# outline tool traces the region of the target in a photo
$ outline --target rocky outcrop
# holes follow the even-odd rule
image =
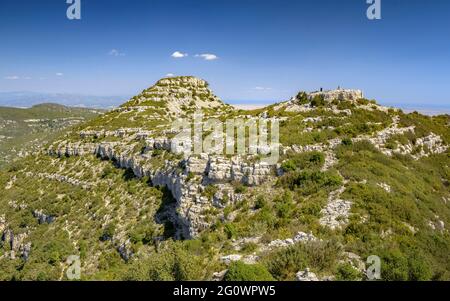
[[[0,233],[4,233],[3,232],[6,228],[7,227],[7,223],[6,220],[5,215],[1,215],[0,218]]]
[[[223,194],[214,195],[216,202],[200,194],[206,186],[214,184],[222,184],[235,181],[248,185],[259,185],[273,173],[273,167],[263,163],[248,164],[239,158],[227,159],[215,156],[203,154],[199,156],[192,156],[181,162],[166,161],[164,168],[155,169],[150,165],[146,164],[147,155],[134,155],[122,154],[115,150],[115,145],[105,143],[97,146],[96,155],[115,161],[119,167],[132,170],[137,177],[149,176],[154,186],[166,186],[171,192],[177,203],[177,217],[176,224],[181,226],[180,235],[186,238],[194,237],[201,231],[209,227],[209,223],[205,221],[204,211],[223,200]],[[189,173],[199,175],[202,179],[200,183],[187,180]],[[238,201],[239,197],[230,192],[227,197],[231,201]],[[168,142],[160,140],[157,147],[168,148]],[[183,170],[178,169],[180,165],[184,166]]]
[[[259,163],[249,163],[245,162],[238,156],[231,159],[232,160],[220,157],[211,156],[207,164],[205,181],[207,184],[212,183],[228,182],[233,181],[240,182],[246,185],[255,186],[262,184],[269,177],[274,174],[274,167],[263,162]]]
[[[135,97],[118,110],[128,109],[131,107],[138,108],[144,106],[148,107],[144,110],[153,109],[165,109],[164,113],[175,116],[185,113],[188,108],[193,110],[209,108],[210,109],[216,109],[221,108],[226,109],[228,106],[223,103],[219,98],[212,93],[207,82],[198,78],[190,76],[185,76],[181,77],[174,77],[161,79],[152,87],[144,91],[139,95]]]
[[[439,231],[442,232],[446,230],[445,227],[445,222],[441,220],[439,216],[436,215],[434,220],[432,222],[431,219],[428,223],[428,226],[433,230]]]
[[[309,268],[307,268],[303,271],[301,271],[296,274],[296,280],[299,281],[320,281],[316,274],[312,272],[311,272]]]
[[[213,273],[213,276],[212,281],[223,281],[223,280],[225,276],[228,271],[229,270],[224,270],[220,272],[217,272]]]
[[[335,89],[337,90],[322,91],[318,91],[310,93],[308,95],[309,100],[313,100],[316,96],[322,97],[325,101],[330,102],[334,100],[338,100],[341,101],[348,100],[353,101],[364,98],[363,97],[363,93],[361,90],[343,89]]]
[[[255,264],[259,259],[259,257],[255,255],[248,255],[244,256],[239,254],[231,254],[233,255],[222,256],[221,259],[222,262],[227,265],[231,264],[233,262],[241,261],[245,263],[246,264]]]
[[[322,226],[328,227],[334,230],[340,228],[344,225],[348,223],[348,218],[350,215],[350,210],[353,202],[343,200],[339,198],[341,194],[345,191],[345,186],[343,186],[337,190],[330,193],[327,206],[321,211],[322,216],[319,221]]]
[[[377,183],[377,186],[381,188],[387,192],[390,193],[392,190],[391,186],[385,183]]]
[[[8,190],[12,188],[14,184],[17,179],[18,178],[14,175],[11,179],[9,182],[8,180],[8,182],[4,188],[6,190]]]
[[[123,138],[137,133],[141,131],[141,129],[139,128],[124,128],[112,131],[102,130],[85,130],[80,132],[80,137],[83,139],[87,138],[114,137]]]
[[[38,173],[36,174],[31,172],[27,172],[25,175],[28,177],[36,177],[51,180],[57,181],[63,183],[67,183],[76,186],[78,186],[84,189],[89,189],[91,188],[91,184],[87,182],[76,179],[63,175],[56,174],[42,173]]]
[[[303,232],[298,232],[296,236],[292,239],[278,240],[271,241],[268,245],[269,249],[278,248],[282,248],[286,247],[291,246],[297,243],[308,243],[318,241],[320,241],[311,233],[308,234]]]
[[[95,154],[98,144],[92,143],[84,143],[80,142],[76,143],[65,143],[65,142],[58,145],[52,147],[47,151],[51,155],[55,155],[60,157],[65,156],[81,156]]]
[[[343,252],[342,255],[343,259],[340,260],[339,263],[344,264],[348,264],[353,268],[362,274],[366,273],[366,266],[364,262],[359,255],[356,254],[351,252]]]
[[[439,154],[443,153],[448,150],[449,145],[445,145],[441,137],[433,133],[430,134],[430,135],[417,139],[414,145],[413,144],[401,145],[395,150],[392,152],[403,154],[412,154],[412,158],[419,159],[434,154]]]
[[[417,138],[414,144],[413,143],[403,144],[399,144],[395,149],[391,149],[386,146],[387,143],[390,138],[396,135],[402,135],[408,132],[415,134],[415,126],[413,126],[402,128],[398,126],[399,117],[397,116],[393,118],[393,122],[391,126],[378,132],[373,137],[363,136],[351,139],[355,142],[366,140],[371,142],[374,146],[384,154],[390,156],[394,154],[410,155],[417,160],[421,158],[426,157],[432,154],[440,154],[446,152],[449,146],[445,145],[441,137],[433,133],[431,133],[424,137]]]
[[[42,210],[36,210],[34,211],[33,212],[33,216],[38,219],[39,224],[50,224],[54,222],[55,218],[54,216],[50,215],[48,215],[44,214]]]
[[[131,259],[134,254],[132,250],[131,249],[131,244],[129,240],[125,241],[127,242],[122,243],[117,247],[117,251],[118,251],[122,259],[126,261],[127,262]]]
[[[10,229],[5,229],[1,237],[1,241],[8,246],[7,250],[9,250],[9,255],[10,259],[15,259],[17,255],[18,255],[25,260],[27,260],[31,251],[31,242],[25,242],[28,236],[28,232],[16,234]]]

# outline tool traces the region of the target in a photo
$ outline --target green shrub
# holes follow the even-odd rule
[[[289,160],[282,163],[282,167],[283,171],[287,172],[299,170],[304,169],[313,169],[322,167],[325,161],[324,153],[313,151],[315,152],[308,152],[296,154],[288,154]]]
[[[254,209],[256,210],[264,208],[267,206],[268,206],[268,204],[264,197],[261,195],[259,196],[258,196],[256,201],[255,204]]]
[[[307,93],[303,91],[302,91],[297,94],[296,99],[298,100],[299,104],[305,104],[309,103],[309,99]]]
[[[148,244],[153,241],[153,239],[155,232],[153,225],[149,224],[142,224],[137,226],[129,233],[130,241],[135,244],[141,243],[146,244]]]
[[[352,139],[348,138],[343,138],[341,142],[341,144],[345,146],[349,146],[353,145],[353,143]]]
[[[281,198],[279,198],[275,199],[275,207],[277,214],[278,217],[282,219],[287,219],[291,217],[293,212],[295,208],[295,203],[294,205],[292,194],[290,191],[286,191]]]
[[[202,280],[205,276],[205,269],[202,258],[197,255],[189,253],[181,243],[171,243],[159,252],[151,254],[149,258],[142,260],[134,261],[123,278],[125,280],[137,280],[142,281],[146,280],[157,281],[183,281]]]
[[[235,238],[237,235],[237,231],[234,225],[230,223],[225,225],[224,230],[229,240],[230,239]]]
[[[194,178],[196,176],[191,172],[189,172],[186,179],[186,182],[188,182]]]
[[[260,264],[248,265],[239,261],[231,264],[228,271],[225,276],[224,280],[227,281],[274,281],[274,278],[264,266]]]
[[[247,187],[246,187],[241,183],[234,183],[235,187],[234,192],[237,194],[242,194],[246,192],[247,191]]]
[[[284,162],[283,162],[281,166],[282,170],[285,172],[295,171],[298,168],[293,160],[289,160]]]
[[[111,223],[107,225],[103,231],[103,232],[100,238],[103,241],[111,240],[113,237],[115,233],[115,224],[113,223]]]
[[[340,252],[340,246],[333,240],[326,242],[315,242],[307,244],[302,244],[300,243],[290,247],[272,252],[264,260],[265,265],[273,276],[278,280],[294,280],[297,272],[306,268],[310,268],[322,272],[332,273]]]
[[[324,99],[323,95],[316,95],[311,101],[311,106],[314,107],[318,107],[325,106],[326,104],[325,100]]]
[[[424,256],[417,251],[412,251],[408,249],[406,254],[398,250],[388,250],[383,252],[381,257],[382,261],[381,271],[383,280],[394,281],[422,281],[431,280],[432,276],[430,265]]]
[[[381,276],[383,280],[388,281],[406,281],[409,279],[408,264],[408,260],[401,252],[397,250],[388,251],[383,254],[381,258],[382,265],[381,266]]]
[[[291,190],[297,190],[303,194],[311,194],[317,192],[322,189],[330,190],[342,184],[342,180],[339,175],[331,171],[323,172],[315,170],[305,170],[303,171],[298,171],[289,173],[284,175],[277,180],[277,185],[283,187],[288,188]]]
[[[357,281],[362,279],[362,274],[357,270],[350,264],[349,263],[345,263],[338,266],[336,276],[336,280],[345,281]]]
[[[206,185],[204,192],[203,191],[202,195],[207,197],[208,199],[212,199],[216,193],[217,193],[218,189],[216,186],[212,185],[208,185],[207,187]]]

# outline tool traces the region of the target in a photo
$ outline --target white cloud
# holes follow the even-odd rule
[[[31,77],[27,76],[22,79],[28,80],[31,80],[33,78]]]
[[[264,87],[258,86],[253,89],[255,90],[262,91],[266,91],[271,90],[273,89],[269,87]]]
[[[108,55],[117,57],[121,56],[125,56],[125,53],[121,52],[120,51],[116,49],[111,49],[113,50],[109,51]]]
[[[188,56],[188,54],[187,53],[183,53],[179,51],[175,51],[171,56],[174,58],[183,58]]]
[[[60,77],[64,75],[65,74],[58,72],[60,73],[55,73],[57,74],[55,75]]]
[[[16,80],[20,79],[20,77],[18,76],[13,75],[15,76],[6,76],[5,79],[8,80]]]
[[[203,60],[211,61],[216,60],[220,57],[216,56],[218,55],[207,53],[203,54],[197,54],[196,57],[199,57],[205,59]]]
[[[175,75],[173,73],[170,73],[166,74],[166,77],[172,77]]]

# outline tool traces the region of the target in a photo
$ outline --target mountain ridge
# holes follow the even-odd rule
[[[2,277],[33,280],[45,274],[50,279],[65,279],[63,262],[68,255],[78,255],[82,260],[83,279],[193,280],[223,278],[239,262],[266,271],[276,280],[314,279],[368,279],[363,266],[366,258],[376,254],[383,261],[382,278],[388,280],[449,279],[450,238],[447,227],[450,222],[449,193],[450,137],[449,116],[428,117],[418,114],[405,114],[400,110],[384,107],[365,99],[332,99],[303,92],[289,100],[251,111],[236,110],[222,103],[207,87],[207,82],[190,76],[161,80],[118,108],[73,128],[48,145],[39,155],[27,157],[9,166],[0,177],[0,213],[0,231],[2,240],[0,265],[7,271]],[[278,164],[269,165],[259,162],[261,153],[229,156],[205,153],[185,156],[178,152],[171,124],[174,120],[188,119],[199,109],[208,118],[258,120],[280,119],[280,159]]]

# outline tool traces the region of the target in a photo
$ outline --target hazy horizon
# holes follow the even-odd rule
[[[64,93],[52,93],[25,91],[20,91],[4,92],[0,91],[0,107],[29,108],[35,105],[47,103],[52,103],[59,104],[71,107],[84,107],[91,108],[108,109],[116,107],[130,99],[133,95],[91,95]],[[443,104],[430,104],[425,102],[417,104],[394,102],[379,100],[375,100],[380,104],[386,106],[390,106],[399,108],[407,112],[417,111],[423,114],[428,115],[450,114],[450,102]],[[290,99],[275,99],[271,100],[243,99],[221,99],[226,103],[244,109],[254,109],[289,100]],[[23,100],[17,105],[13,104],[18,102],[15,100],[9,102],[5,101],[5,95],[10,94],[24,94],[25,97],[31,97]],[[56,98],[45,100],[32,101],[33,94],[45,96],[50,95]],[[62,101],[58,101],[57,97],[66,97],[70,100]],[[25,103],[31,103],[30,105],[22,105]],[[82,98],[89,101],[82,101]]]
[[[208,80],[213,91],[223,99],[275,101],[289,98],[300,90],[312,91],[321,87],[332,89],[338,86],[362,89],[368,98],[391,103],[406,103],[415,106],[423,104],[446,106],[449,102],[442,88],[450,82],[450,39],[450,25],[447,13],[450,9],[450,2],[442,0],[433,1],[433,6],[418,0],[394,0],[382,2],[382,20],[369,20],[366,15],[367,5],[365,0],[336,2],[332,0],[279,2],[274,0],[210,2],[205,0],[163,1],[82,1],[81,20],[69,20],[66,15],[67,6],[66,1],[3,0],[0,4],[0,30],[2,38],[0,53],[0,91],[50,91],[48,93],[62,93],[92,95],[134,95],[164,76],[189,74]]]

